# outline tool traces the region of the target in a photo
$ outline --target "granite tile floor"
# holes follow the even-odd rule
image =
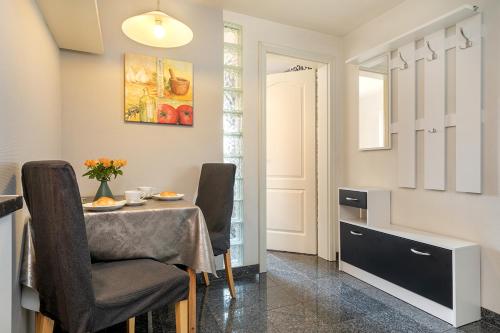
[[[361,333],[400,332],[410,333],[417,332],[475,332],[500,333],[500,328],[483,321],[478,322],[456,329],[444,322],[351,276],[339,271],[337,264],[326,261],[314,256],[277,252],[268,252],[268,273],[241,277],[235,281],[237,296],[237,300],[232,300],[224,280],[215,281],[207,288],[200,284],[197,295],[198,307],[198,333],[216,333],[239,332],[251,333],[268,332],[272,333],[319,332],[357,332]],[[153,313],[152,330],[156,333],[175,332],[174,312],[172,306]],[[137,333],[148,333],[147,315],[137,317]],[[109,328],[106,333],[123,331]]]

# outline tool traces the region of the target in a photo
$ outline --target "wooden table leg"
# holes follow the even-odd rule
[[[190,278],[189,283],[189,292],[188,301],[189,309],[188,313],[189,317],[188,323],[189,321],[189,332],[191,333],[195,333],[196,331],[196,273],[190,268],[188,268],[189,278]]]

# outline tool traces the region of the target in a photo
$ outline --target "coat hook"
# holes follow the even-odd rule
[[[470,38],[466,36],[464,32],[463,27],[461,27],[460,30],[460,32],[462,36],[465,40],[465,44],[464,46],[460,45],[460,49],[466,49],[472,47],[472,42]]]
[[[401,52],[399,52],[399,57],[403,63],[403,66],[398,68],[401,70],[409,69],[408,68],[408,64],[407,62],[403,57]]]
[[[425,58],[428,60],[426,61],[432,61],[437,59],[437,57],[438,57],[436,52],[431,48],[430,43],[429,41],[426,41],[426,45],[430,52],[431,52],[431,57],[429,58],[430,57]]]
[[[430,129],[432,130],[428,130],[428,133],[435,134],[433,133],[437,133],[437,129],[435,128]]]

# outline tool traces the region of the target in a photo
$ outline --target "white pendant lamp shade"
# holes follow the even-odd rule
[[[156,10],[128,18],[122,24],[122,30],[125,35],[131,39],[139,43],[154,47],[165,48],[170,48],[182,46],[188,44],[193,38],[193,32],[187,25],[169,16],[163,12]]]

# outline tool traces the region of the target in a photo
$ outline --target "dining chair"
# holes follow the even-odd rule
[[[231,266],[230,239],[231,219],[234,201],[234,188],[236,168],[235,164],[217,163],[207,163],[202,165],[196,201],[196,205],[201,209],[206,221],[210,237],[213,250],[215,256],[223,255],[226,274],[230,292],[232,298],[236,298],[233,275]],[[203,272],[204,281],[207,286],[209,285],[208,272]]]
[[[135,332],[135,316],[157,309],[167,304],[175,304],[177,333],[188,333],[188,304],[187,299],[189,278],[186,272],[172,265],[168,265],[149,259],[142,259],[92,263],[88,245],[82,203],[74,171],[69,163],[62,161],[39,161],[24,164],[22,168],[22,180],[24,195],[31,217],[36,258],[35,275],[40,301],[40,311],[36,318],[36,333],[51,333],[55,322],[65,331],[72,333],[81,333],[94,332],[125,321],[128,333]]]

